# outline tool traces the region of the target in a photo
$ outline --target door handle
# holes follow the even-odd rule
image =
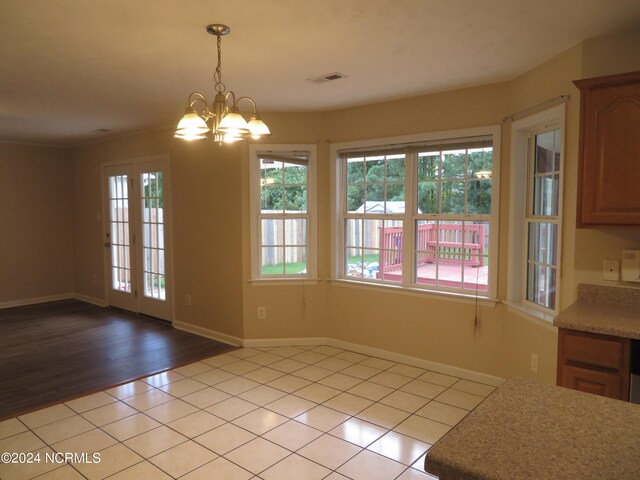
[[[111,245],[111,243],[109,242],[105,242],[104,245],[104,247],[110,247]]]

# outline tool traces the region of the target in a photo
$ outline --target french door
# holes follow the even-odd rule
[[[170,194],[168,161],[164,159],[103,166],[103,172],[105,265],[107,273],[107,300],[109,305],[171,321],[172,311]]]

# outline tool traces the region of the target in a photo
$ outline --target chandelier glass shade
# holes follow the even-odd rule
[[[214,75],[215,93],[213,104],[210,106],[204,94],[197,92],[193,92],[189,95],[187,108],[182,118],[179,122],[174,136],[188,141],[204,139],[211,133],[214,141],[218,143],[224,142],[228,143],[249,138],[256,139],[270,135],[270,131],[266,124],[260,119],[255,101],[249,96],[236,97],[233,91],[226,91],[226,85],[222,82],[221,61],[221,37],[228,34],[230,30],[229,26],[218,24],[207,25],[207,32],[217,37],[218,64]],[[238,105],[241,101],[249,103],[252,108],[247,121],[241,113]]]

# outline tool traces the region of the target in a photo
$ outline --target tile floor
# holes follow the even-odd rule
[[[105,479],[122,480],[168,479],[281,480],[349,479],[358,480],[407,480],[434,479],[423,471],[425,451],[493,391],[494,387],[328,346],[292,346],[269,348],[247,348],[216,356],[137,381],[0,422],[0,452],[40,453],[41,463],[21,464],[0,463],[0,478],[7,480],[37,478],[43,480]],[[99,454],[100,462],[44,462],[45,457],[56,453]]]

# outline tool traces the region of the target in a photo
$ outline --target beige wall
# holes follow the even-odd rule
[[[68,180],[60,190],[58,209],[73,196],[73,217],[67,214],[74,245],[73,259],[63,263],[74,272],[63,275],[81,296],[105,299],[100,186],[101,163],[166,153],[170,159],[173,187],[175,319],[202,328],[245,339],[329,337],[499,376],[533,376],[550,383],[555,383],[556,330],[547,324],[511,310],[503,304],[479,307],[480,327],[474,330],[475,305],[329,283],[331,266],[330,143],[500,124],[505,116],[562,94],[572,95],[567,107],[562,268],[562,308],[574,301],[578,282],[599,283],[602,258],[619,258],[621,248],[640,247],[640,229],[596,231],[575,229],[579,109],[579,93],[571,81],[586,76],[640,69],[639,32],[629,32],[620,35],[587,41],[507,82],[322,113],[273,113],[263,115],[274,133],[265,143],[312,143],[318,146],[318,255],[320,280],[317,285],[260,286],[250,283],[249,157],[247,145],[219,146],[209,143],[182,143],[172,139],[170,128],[71,149],[71,162],[48,148],[18,155],[38,163],[55,158],[63,167],[50,174]],[[509,124],[503,124],[502,135],[499,270],[498,297],[505,298],[507,287],[509,192],[509,135]],[[2,166],[21,179],[16,184],[29,185],[30,170],[13,160],[8,165],[3,149]],[[11,300],[23,298],[4,276],[2,292]],[[539,355],[539,371],[536,375],[529,369],[531,352]],[[257,320],[256,307],[267,306],[267,320]],[[40,208],[25,194],[23,201],[32,211]],[[57,270],[36,273],[43,278],[61,274]],[[63,233],[57,231],[58,243],[71,245]],[[48,210],[41,210],[35,216],[49,217]],[[185,305],[185,296],[191,295],[192,306]],[[23,221],[18,230],[31,231]]]
[[[67,149],[0,143],[0,305],[71,293],[73,289],[73,209],[71,163]]]

